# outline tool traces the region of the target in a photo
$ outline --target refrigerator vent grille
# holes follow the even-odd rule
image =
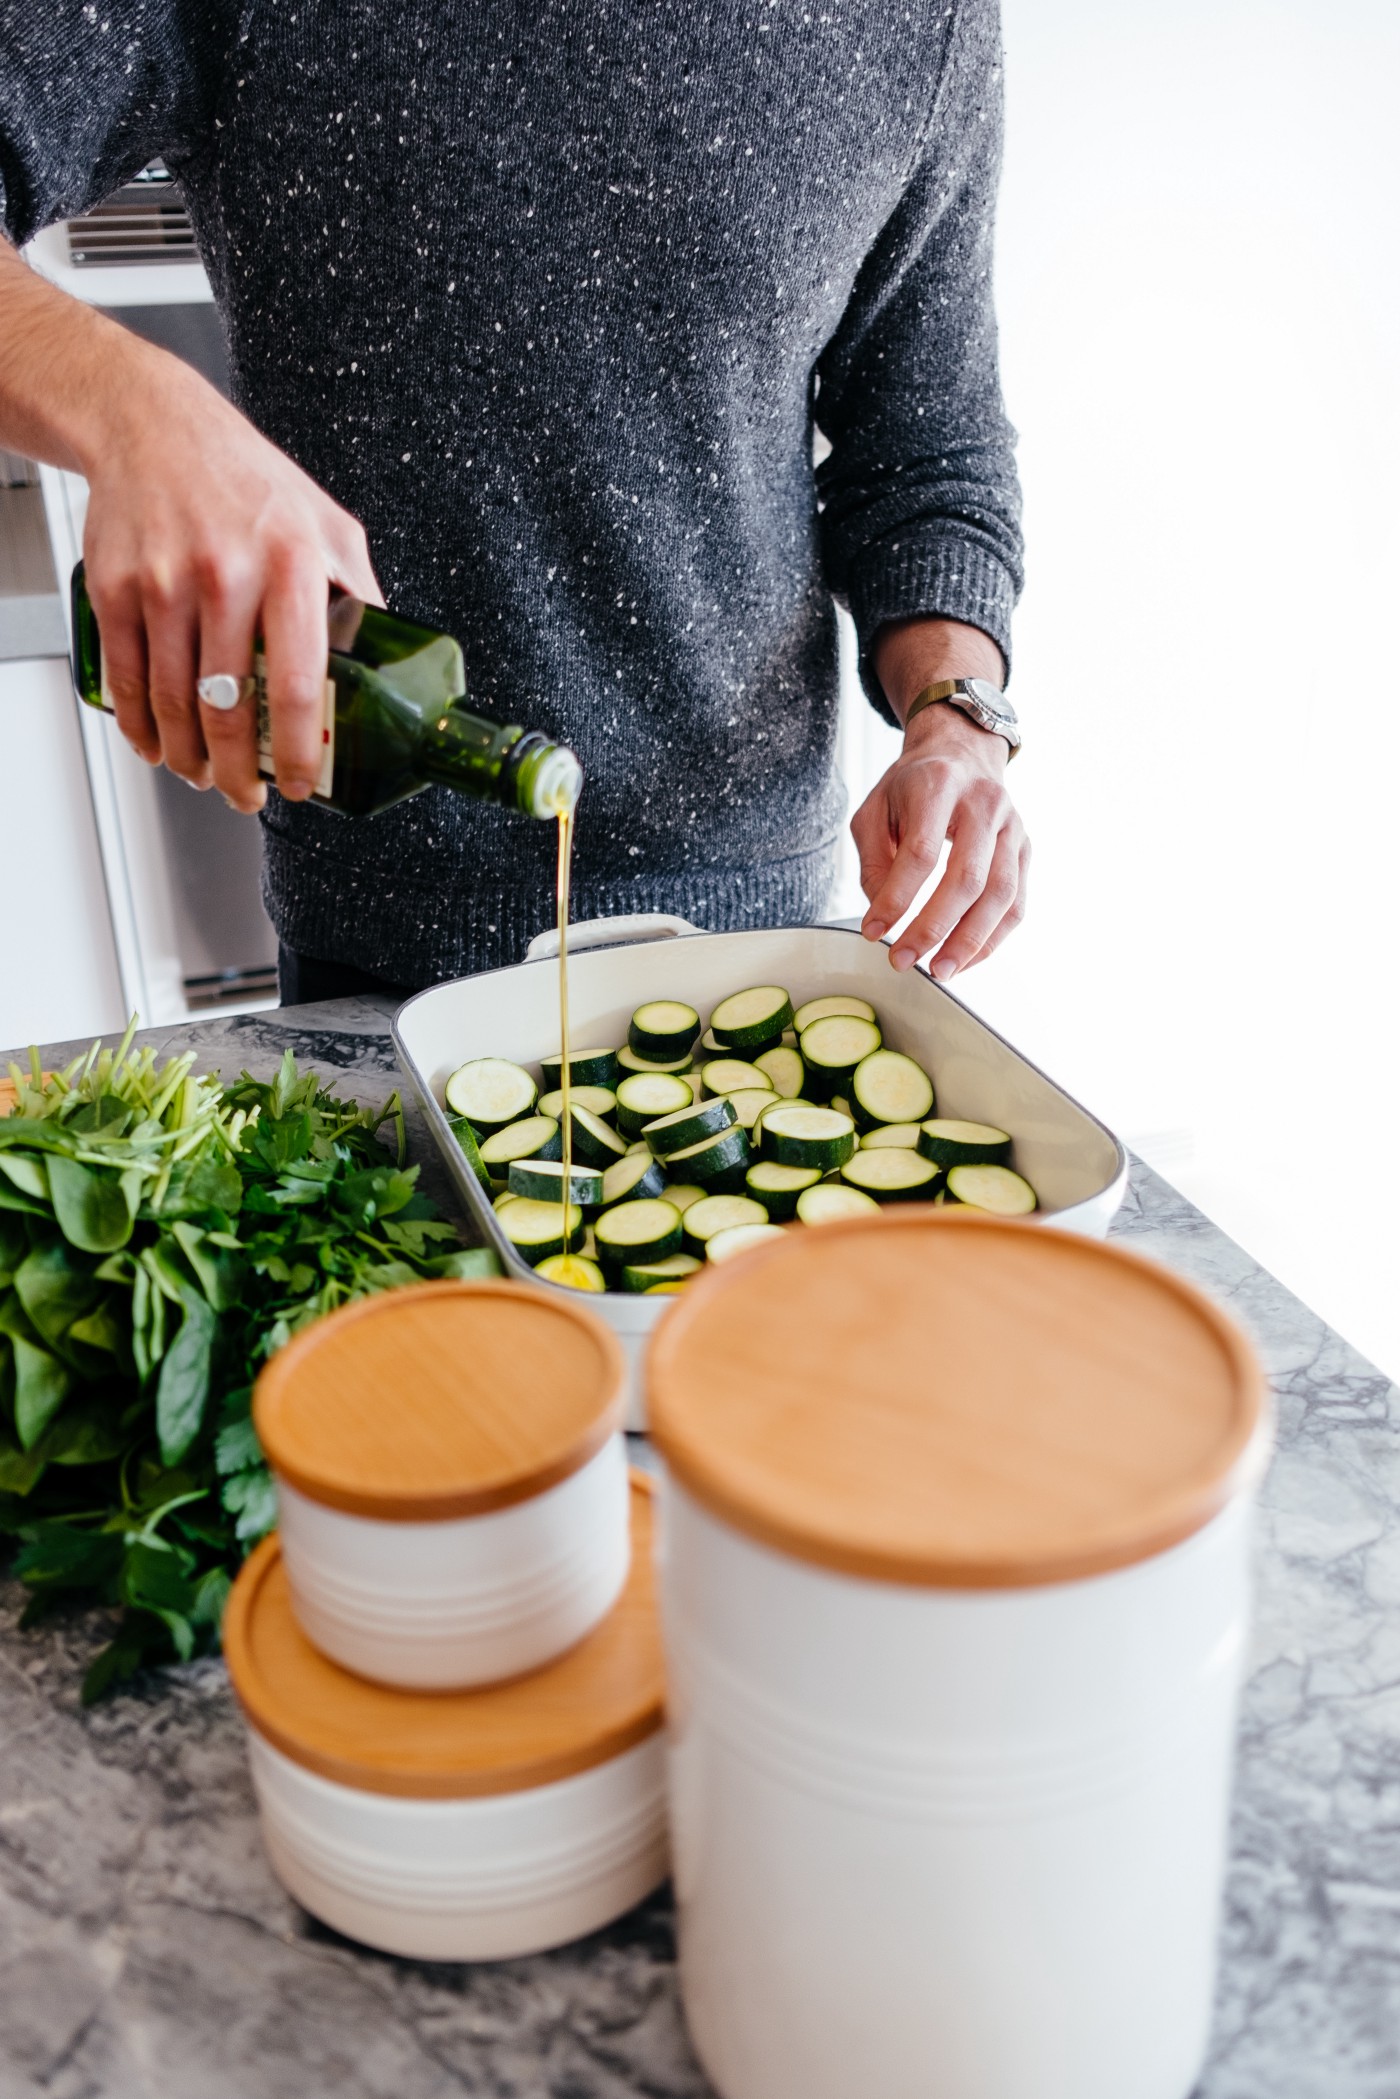
[[[142,266],[165,263],[189,263],[199,261],[192,225],[174,180],[161,164],[155,164],[83,216],[68,221],[66,228],[70,260],[74,268]]]

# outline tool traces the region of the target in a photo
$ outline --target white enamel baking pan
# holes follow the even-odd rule
[[[842,927],[821,926],[708,934],[668,915],[638,915],[582,922],[569,932],[571,1030],[575,1049],[624,1044],[630,1015],[643,1000],[677,997],[707,1013],[726,993],[753,984],[780,982],[798,1005],[818,995],[847,992],[875,1005],[887,1044],[918,1059],[935,1081],[937,1114],[989,1123],[1013,1134],[1013,1162],[1036,1189],[1044,1216],[1060,1227],[1103,1238],[1124,1194],[1128,1168],[1124,1149],[1110,1132],[921,969],[892,971],[886,948]],[[432,987],[406,1002],[392,1027],[396,1051],[459,1192],[484,1241],[496,1249],[508,1275],[534,1278],[500,1230],[493,1209],[451,1134],[442,1094],[450,1073],[468,1059],[492,1054],[522,1063],[539,1078],[539,1058],[559,1047],[557,935],[551,930],[532,941],[524,963]],[[626,1426],[643,1428],[640,1370],[647,1335],[669,1306],[668,1299],[612,1292],[587,1300],[619,1334],[632,1372]]]

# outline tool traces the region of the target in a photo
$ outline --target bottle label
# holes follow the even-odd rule
[[[256,690],[258,770],[263,778],[276,782],[272,756],[272,733],[265,679],[265,659],[260,654],[253,659]],[[336,688],[332,678],[325,681],[322,726],[321,766],[313,791],[317,795],[329,800],[332,790],[335,753],[335,732]]]

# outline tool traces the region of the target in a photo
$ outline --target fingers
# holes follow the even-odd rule
[[[926,879],[936,867],[958,802],[957,779],[951,768],[940,765],[923,765],[905,776],[889,800],[898,842],[891,862],[871,901],[862,929],[867,938],[878,939],[910,909]],[[902,963],[896,958],[904,951],[907,933],[893,956],[897,967],[909,967],[921,948]]]
[[[895,842],[891,831],[890,812],[883,778],[872,791],[851,821],[850,831],[858,853],[860,882],[867,899],[873,899],[882,887],[894,858]],[[866,938],[878,939],[885,930],[884,923],[874,924],[868,912],[861,929]]]
[[[385,601],[372,565],[366,534],[359,521],[336,507],[327,534],[327,570],[330,582],[366,603],[384,608]]]
[[[292,801],[306,800],[314,790],[319,776],[324,728],[328,645],[328,597],[324,564],[302,548],[280,550],[269,566],[261,620],[265,654],[268,706],[272,729],[273,759],[278,791]]]
[[[145,634],[139,590],[134,581],[111,584],[99,573],[89,572],[88,586],[100,637],[104,689],[114,709],[120,731],[136,752],[152,766],[161,762],[161,740],[148,701],[148,671]]]
[[[199,677],[222,674],[242,680],[252,671],[259,595],[255,576],[227,562],[210,563],[201,579]],[[245,813],[256,813],[266,801],[266,790],[257,772],[256,707],[246,698],[230,709],[219,709],[201,702],[198,715],[215,785],[235,808]]]
[[[929,919],[929,926],[910,927],[900,942],[917,939],[916,953],[937,949],[930,969],[936,980],[946,982],[972,961],[1015,906],[1019,891],[1020,848],[1022,837],[1018,820],[1012,821],[992,837],[980,874],[975,871],[982,853],[970,858],[968,879],[948,898],[940,896],[947,882],[934,894],[921,917]],[[946,872],[952,876],[957,851]],[[959,916],[958,906],[965,903]]]
[[[1031,850],[1029,839],[1023,839],[1019,857],[1017,894],[1014,902],[991,935],[970,959],[961,965],[964,969],[979,964],[989,958],[1009,935],[1022,921],[1025,916],[1028,872]]]
[[[142,579],[141,595],[146,638],[150,707],[160,739],[161,755],[169,769],[199,789],[210,785],[211,774],[195,697],[199,625],[192,578],[180,578],[169,560],[156,559]]]

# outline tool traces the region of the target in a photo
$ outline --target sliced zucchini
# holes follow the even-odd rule
[[[874,1007],[860,998],[846,995],[825,995],[808,1001],[798,1008],[792,1019],[792,1026],[799,1038],[803,1031],[817,1020],[837,1015],[854,1016],[873,1023],[878,1019]]]
[[[1004,1165],[954,1165],[947,1173],[947,1194],[950,1202],[989,1212],[998,1216],[1011,1217],[1029,1214],[1038,1207],[1035,1191],[1024,1178]]]
[[[703,1256],[710,1238],[722,1231],[735,1227],[764,1224],[769,1220],[762,1204],[749,1197],[738,1195],[716,1195],[696,1204],[685,1215],[684,1230],[687,1247],[693,1253]]]
[[[645,1153],[650,1156],[649,1148],[646,1144],[644,1139],[638,1137],[629,1142],[624,1156],[628,1156],[641,1153]]]
[[[640,1265],[626,1264],[621,1271],[622,1286],[625,1291],[635,1293],[644,1292],[661,1283],[679,1283],[702,1267],[702,1262],[694,1254],[678,1253],[658,1262]]]
[[[661,1073],[627,1074],[620,1080],[617,1093],[617,1127],[628,1138],[639,1137],[646,1122],[690,1106],[696,1095],[689,1080],[679,1075]]]
[[[632,1016],[628,1032],[628,1046],[638,1057],[663,1062],[688,1054],[700,1030],[699,1014],[692,1007],[673,1000],[656,1000],[641,1005]]]
[[[615,1114],[616,1096],[610,1087],[571,1084],[570,1093],[571,1105],[584,1107],[607,1120]],[[537,1104],[537,1112],[562,1120],[563,1092],[556,1089],[541,1096]]]
[[[581,1209],[576,1204],[569,1207],[569,1245],[565,1246],[562,1233],[563,1213],[561,1202],[513,1197],[495,1213],[501,1230],[523,1259],[534,1266],[550,1256],[580,1250],[584,1231]]]
[[[701,1200],[706,1199],[707,1191],[696,1183],[668,1183],[665,1189],[665,1198],[684,1216],[691,1206]]]
[[[745,1181],[746,1192],[763,1206],[771,1222],[786,1222],[796,1215],[798,1197],[806,1189],[817,1184],[821,1177],[818,1169],[785,1165],[764,1158],[748,1168]]]
[[[823,1173],[841,1167],[856,1151],[856,1134],[851,1118],[832,1109],[789,1104],[766,1115],[761,1128],[764,1154],[782,1164],[816,1168]]]
[[[842,1181],[884,1201],[927,1200],[935,1193],[943,1170],[913,1149],[877,1148],[872,1150],[861,1149],[841,1168]]]
[[[934,1086],[926,1073],[912,1058],[882,1047],[862,1061],[850,1080],[850,1092],[858,1125],[863,1129],[879,1124],[920,1123],[933,1112]]]
[[[574,1158],[589,1166],[604,1168],[616,1162],[626,1151],[626,1140],[587,1108],[571,1106],[572,1153]]]
[[[694,1053],[698,1056],[704,1056],[717,1058],[725,1055],[725,1045],[721,1043],[715,1035],[712,1028],[706,1028],[700,1037]]]
[[[508,1186],[503,1186],[493,1197],[492,1206],[494,1211],[499,1212],[504,1206],[513,1201],[519,1199],[510,1193]]]
[[[921,1126],[913,1123],[879,1124],[862,1135],[860,1143],[862,1149],[898,1148],[922,1150],[919,1140]]]
[[[1009,1134],[995,1127],[974,1122],[945,1118],[927,1120],[921,1124],[917,1139],[917,1147],[924,1156],[945,1167],[986,1164],[1005,1165],[1009,1163],[1013,1141]]]
[[[778,986],[759,986],[740,991],[725,998],[713,1010],[710,1017],[710,1029],[718,1042],[729,1049],[757,1048],[778,1040],[793,1018],[791,1001],[787,992]]]
[[[805,1074],[803,1059],[796,1048],[778,1046],[762,1052],[752,1060],[756,1068],[762,1072],[775,1092],[785,1098],[792,1099],[801,1096]]]
[[[598,1087],[616,1091],[618,1052],[613,1049],[571,1049],[569,1060],[571,1087]],[[541,1058],[540,1062],[545,1084],[552,1089],[560,1086],[562,1078],[562,1050]]]
[[[728,1185],[742,1189],[744,1174],[750,1161],[748,1134],[741,1126],[735,1124],[667,1156],[666,1162],[667,1172],[683,1174],[687,1181],[701,1184],[708,1193],[728,1192]],[[714,1185],[720,1179],[727,1183],[723,1191]]]
[[[819,1225],[837,1222],[878,1211],[880,1206],[871,1196],[842,1182],[823,1181],[801,1193],[797,1203],[797,1218],[803,1225]]]
[[[602,1201],[609,1206],[633,1198],[653,1198],[666,1194],[665,1178],[661,1167],[644,1145],[640,1151],[631,1151],[602,1173]]]
[[[562,1142],[559,1122],[544,1115],[535,1115],[497,1130],[483,1140],[480,1153],[483,1163],[495,1177],[502,1178],[511,1161],[529,1158],[556,1160],[562,1158]]]
[[[629,1200],[603,1212],[593,1225],[600,1260],[614,1266],[643,1265],[663,1260],[681,1249],[682,1217],[672,1204],[662,1199]]]
[[[597,1257],[596,1238],[591,1224],[585,1224],[584,1232],[578,1251],[583,1257],[596,1261]]]
[[[760,1111],[754,1128],[761,1136],[761,1127],[772,1112],[789,1107],[811,1107],[819,1105],[800,1096],[791,1099],[775,1094]]]
[[[719,1095],[748,1089],[774,1090],[767,1073],[752,1063],[731,1058],[720,1058],[702,1066],[702,1076],[707,1093]]]
[[[766,1089],[743,1089],[720,1097],[732,1106],[736,1120],[745,1128],[752,1129],[760,1115],[775,1098],[773,1093]]]
[[[466,1117],[451,1117],[449,1126],[473,1173],[484,1190],[491,1192],[492,1179],[482,1159],[475,1132]]]
[[[629,1046],[618,1051],[616,1060],[619,1073],[623,1076],[629,1074],[682,1073],[689,1069],[691,1062],[689,1054],[666,1060],[650,1060],[638,1056]]]
[[[721,1096],[699,1103],[691,1102],[672,1113],[662,1115],[644,1125],[642,1134],[655,1156],[664,1159],[679,1153],[735,1125],[737,1117],[728,1097]]]
[[[607,1284],[603,1271],[596,1261],[581,1254],[561,1254],[548,1257],[536,1266],[535,1273],[542,1279],[590,1293],[606,1292]]]
[[[671,1295],[680,1294],[684,1288],[684,1281],[670,1281],[653,1285],[642,1294],[653,1295]]]
[[[508,1191],[514,1195],[562,1204],[564,1167],[562,1161],[528,1158],[511,1161],[508,1175]],[[604,1175],[600,1170],[578,1165],[571,1165],[569,1181],[570,1200],[586,1211],[600,1207],[604,1201]]]
[[[752,1246],[786,1234],[781,1226],[771,1223],[755,1223],[729,1228],[711,1236],[706,1246],[706,1259],[711,1262],[721,1262],[745,1251]]]
[[[852,1104],[848,1097],[839,1093],[833,1095],[827,1105],[846,1116],[854,1122],[854,1113]]]
[[[807,1089],[814,1099],[829,1100],[833,1093],[848,1093],[856,1066],[880,1049],[882,1037],[878,1026],[872,1021],[853,1015],[829,1015],[812,1022],[799,1037],[800,1053],[806,1068]],[[905,1115],[897,1119],[919,1119]]]
[[[486,1057],[472,1060],[455,1070],[446,1082],[445,1099],[450,1112],[469,1121],[479,1138],[529,1114],[535,1105],[538,1090],[532,1077],[522,1066],[501,1058]]]

